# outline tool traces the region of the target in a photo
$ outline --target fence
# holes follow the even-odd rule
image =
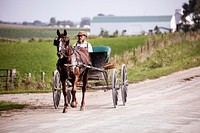
[[[16,74],[16,69],[0,69],[0,89],[3,89],[8,90],[10,88],[14,88],[14,81]]]

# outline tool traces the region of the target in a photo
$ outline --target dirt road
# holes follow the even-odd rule
[[[33,106],[20,111],[10,112],[2,112],[0,119],[0,133],[21,133],[25,132],[34,133],[52,133],[56,132],[60,133],[64,132],[69,133],[133,133],[160,133],[165,132],[196,133],[200,133],[200,67],[196,67],[188,70],[175,73],[168,76],[165,76],[155,80],[149,80],[135,84],[128,85],[128,101],[126,106],[122,106],[121,97],[119,97],[119,104],[117,108],[112,107],[111,91],[103,92],[104,91],[92,92],[88,92],[86,96],[86,111],[79,111],[79,108],[74,109],[70,108],[67,113],[62,113],[63,105],[58,109],[54,109],[52,101],[52,94],[34,94],[0,95],[0,100],[8,100],[23,103],[31,103]],[[80,93],[78,95],[79,102],[81,97]],[[63,104],[63,99],[61,104]]]

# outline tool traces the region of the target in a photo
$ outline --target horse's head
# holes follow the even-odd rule
[[[68,49],[70,42],[69,38],[67,36],[67,32],[65,29],[63,34],[62,35],[58,29],[57,31],[57,36],[59,36],[55,39],[54,40],[54,45],[57,46],[57,54],[60,59],[67,56]]]

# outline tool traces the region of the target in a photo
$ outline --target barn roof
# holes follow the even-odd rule
[[[93,17],[92,21],[90,22],[93,23],[120,23],[135,22],[169,22],[171,20],[172,16],[168,15],[166,16],[99,16]]]

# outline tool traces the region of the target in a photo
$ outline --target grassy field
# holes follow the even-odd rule
[[[18,73],[21,77],[25,77],[26,72],[27,73],[32,73],[32,77],[35,81],[39,81],[41,76],[40,75],[43,70],[45,73],[46,80],[47,82],[51,82],[52,78],[52,72],[55,70],[56,66],[57,59],[56,52],[56,47],[53,46],[53,40],[52,38],[52,42],[39,42],[17,43],[1,43],[0,46],[0,68],[4,68],[15,69],[20,73]],[[148,37],[140,36],[136,37],[130,37],[108,38],[104,38],[88,39],[88,41],[92,43],[93,46],[99,46],[101,45],[110,46],[112,50],[111,55],[111,56],[123,54],[123,52],[136,47],[139,45],[144,45]],[[75,43],[76,40],[71,40],[71,44]]]

